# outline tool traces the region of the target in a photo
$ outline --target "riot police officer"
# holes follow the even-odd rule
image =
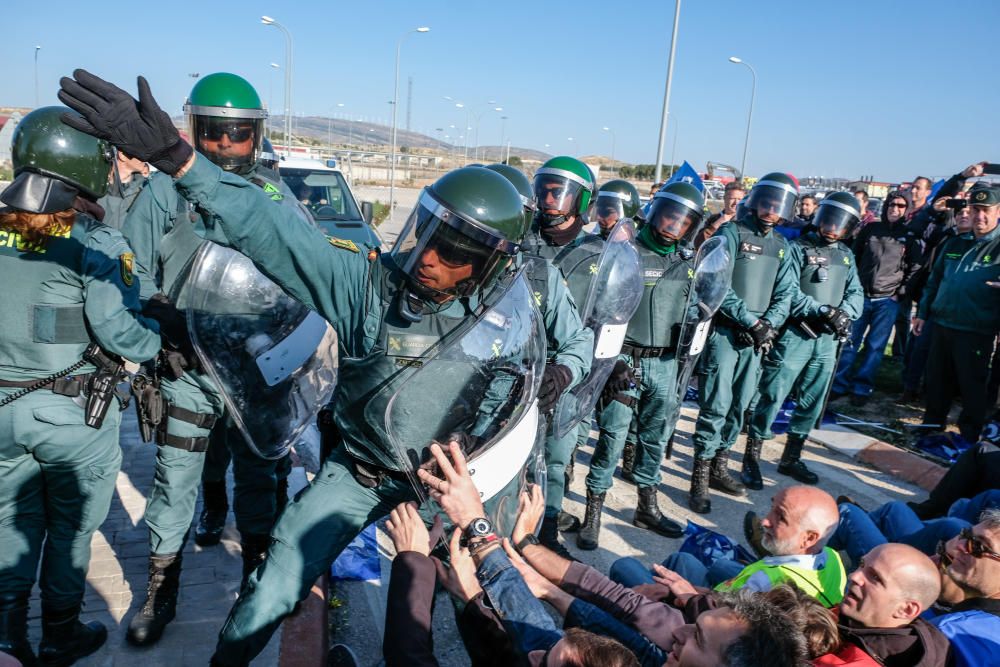
[[[121,229],[125,219],[147,182],[149,175],[149,167],[145,162],[136,159],[120,151],[115,151],[115,167],[112,171],[108,192],[96,203],[104,210],[103,223],[116,229]]]
[[[11,150],[15,179],[0,196],[7,208],[0,209],[0,274],[4,281],[4,334],[0,341],[0,532],[0,651],[16,656],[25,666],[37,664],[27,637],[28,600],[41,562],[42,636],[39,652],[42,664],[68,665],[100,648],[108,631],[96,620],[84,625],[79,621],[93,534],[106,518],[121,461],[119,443],[120,407],[113,390],[123,378],[120,357],[143,363],[161,348],[157,326],[140,314],[139,285],[133,273],[133,253],[120,233],[96,220],[104,214],[95,202],[106,193],[113,160],[110,146],[61,122],[65,107],[43,107],[28,114],[14,131]]]
[[[860,206],[855,197],[847,192],[834,192],[822,200],[812,223],[817,230],[806,232],[790,244],[790,262],[798,281],[799,291],[793,299],[788,320],[774,347],[763,361],[758,401],[749,425],[741,476],[744,485],[752,489],[763,489],[759,465],[763,440],[773,437],[770,427],[789,392],[796,386],[796,407],[790,420],[786,445],[777,469],[779,473],[790,476],[802,483],[815,484],[819,479],[800,459],[805,439],[820,417],[835,369],[837,340],[849,336],[852,321],[860,315],[864,297],[851,250],[840,241],[860,220]]]
[[[175,185],[186,199],[197,203],[236,247],[297,299],[323,316],[336,330],[340,352],[339,381],[333,413],[341,443],[324,462],[312,485],[291,501],[273,529],[267,560],[252,574],[221,633],[214,661],[218,664],[245,664],[259,653],[281,621],[308,592],[314,581],[362,528],[416,495],[385,432],[385,414],[392,392],[418,368],[422,353],[476,316],[505,285],[525,231],[524,208],[515,188],[503,176],[482,168],[459,169],[444,176],[423,192],[391,255],[328,241],[320,232],[284,207],[265,206],[268,197],[235,175],[223,171],[185,146],[152,96],[144,79],[139,79],[140,102],[136,104],[126,92],[80,69],[73,79],[63,78],[60,98],[87,114],[80,127],[150,158],[153,165],[176,177]],[[568,356],[565,362],[572,381],[584,374],[587,364]]]
[[[602,238],[606,238],[619,220],[626,219],[640,221],[642,208],[638,191],[630,182],[622,179],[615,179],[600,185],[590,209],[589,217],[597,223],[596,230]]]
[[[263,558],[272,524],[283,503],[281,481],[288,476],[288,459],[273,463],[254,456],[225,417],[222,396],[208,375],[174,354],[161,355],[161,392],[167,404],[165,423],[156,429],[157,465],[145,515],[150,537],[149,579],[145,604],[130,622],[127,639],[135,645],[150,645],[159,640],[167,624],[174,618],[184,546],[191,523],[208,446],[234,449],[236,477],[234,506],[241,540],[244,579]],[[241,77],[228,73],[214,73],[201,78],[193,87],[185,108],[191,138],[202,154],[217,165],[252,182],[277,203],[298,209],[293,197],[284,196],[275,172],[259,167],[266,113],[254,88]],[[192,258],[204,241],[194,230],[203,223],[177,191],[168,173],[156,173],[128,215],[123,232],[137,250],[136,265],[143,282],[143,295],[149,311],[162,319],[170,316],[172,306],[185,307],[185,282]],[[205,527],[200,520],[198,535],[202,544],[217,543],[227,514],[221,512],[221,522]],[[205,490],[206,511],[226,502],[224,481]]]
[[[670,538],[684,534],[682,526],[664,516],[658,507],[657,489],[660,479],[660,465],[675,424],[667,422],[676,409],[678,397],[676,352],[694,265],[694,253],[689,249],[701,223],[704,196],[690,184],[678,182],[669,185],[655,194],[637,243],[642,263],[644,289],[638,309],[629,322],[622,352],[610,377],[598,413],[600,433],[586,481],[587,497],[586,514],[576,542],[580,548],[590,550],[598,548],[601,513],[607,490],[611,487],[613,473],[625,443],[634,413],[637,417],[637,442],[633,477],[638,490],[638,503],[632,523]]]
[[[566,156],[558,156],[546,161],[536,172],[534,180],[535,217],[531,228],[525,238],[523,252],[527,255],[545,260],[557,267],[570,292],[577,308],[584,303],[603,245],[602,237],[585,232],[586,215],[595,186],[592,172],[582,161]],[[539,537],[544,545],[568,557],[558,539],[558,533],[577,530],[580,520],[561,509],[566,486],[566,472],[582,429],[590,430],[589,423],[560,437],[552,430],[546,441],[546,510]],[[569,388],[568,378],[556,362],[547,365],[546,376],[553,380],[544,384],[542,389],[551,388],[556,398]]]
[[[728,472],[729,452],[740,432],[745,410],[757,389],[762,354],[771,347],[788,314],[797,287],[785,237],[773,232],[774,225],[793,219],[798,190],[794,181],[784,173],[773,172],[764,176],[751,190],[743,216],[722,226],[716,234],[724,237],[735,260],[731,286],[715,320],[715,325],[700,359],[699,401],[700,409],[693,438],[695,457],[689,501],[690,508],[699,513],[710,513],[709,487],[733,495],[743,495],[743,485]]]

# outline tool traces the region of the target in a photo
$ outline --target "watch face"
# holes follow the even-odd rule
[[[493,530],[492,524],[485,518],[480,518],[475,520],[470,524],[469,529],[470,534],[475,535],[486,535],[492,532]]]

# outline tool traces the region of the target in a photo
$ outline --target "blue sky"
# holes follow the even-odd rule
[[[188,72],[230,71],[246,76],[279,111],[283,100],[283,72],[270,69],[271,61],[284,65],[284,37],[278,29],[261,25],[259,17],[268,13],[294,34],[294,112],[313,115],[348,114],[350,118],[390,122],[395,42],[406,31],[426,24],[432,32],[411,35],[403,45],[400,92],[400,127],[405,124],[406,77],[414,79],[412,128],[436,136],[435,127],[463,126],[466,115],[442,98],[446,95],[483,109],[494,98],[505,112],[485,111],[480,124],[480,143],[499,143],[502,115],[507,115],[506,132],[514,144],[558,153],[610,155],[611,137],[602,127],[615,129],[615,157],[632,162],[654,161],[674,8],[673,2],[470,1],[466,2],[371,0],[203,2],[137,3],[15,0],[6,8],[0,54],[4,67],[0,105],[33,105],[33,49],[38,43],[40,102],[54,104],[58,77],[82,66],[134,91],[134,75],[144,73],[165,109],[177,114],[192,83]],[[685,0],[682,9],[671,102],[676,125],[668,130],[664,161],[669,160],[677,127],[677,162],[685,158],[702,171],[707,160],[740,165],[751,84],[749,69],[726,61],[734,54],[755,66],[759,82],[746,172],[787,171],[797,174],[907,180],[917,174],[948,175],[977,160],[1000,161],[1000,144],[994,112],[1000,99],[995,56],[1000,18],[1000,2],[856,0],[826,2]]]

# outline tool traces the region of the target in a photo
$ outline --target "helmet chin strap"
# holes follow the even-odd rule
[[[408,287],[404,287],[398,301],[398,311],[400,316],[405,320],[412,323],[418,323],[422,321],[425,309],[425,304],[423,300]]]
[[[541,227],[545,228],[549,228],[557,226],[566,222],[568,218],[565,214],[554,215],[545,213],[539,209],[537,218]]]

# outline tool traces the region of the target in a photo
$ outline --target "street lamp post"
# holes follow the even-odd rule
[[[286,39],[285,77],[284,126],[284,133],[285,155],[290,155],[292,124],[291,116],[293,48],[292,36],[286,27],[271,17],[265,15],[261,17],[261,23],[265,25],[271,25],[281,30]]]
[[[479,129],[482,115],[490,109],[486,108],[478,112],[476,116],[475,131],[475,159],[479,161],[479,151],[480,147],[479,140]],[[497,106],[492,110],[496,112],[502,112],[504,107]],[[486,104],[491,105],[495,104],[497,102],[491,101]],[[483,158],[485,160],[485,150]]]
[[[34,52],[34,81],[35,103],[35,108],[39,107],[38,78],[38,51],[42,48],[40,45],[36,45]]]
[[[740,58],[734,56],[729,58],[730,62],[736,64],[742,64],[749,68],[752,75],[752,91],[749,109],[742,161],[740,175],[741,181],[745,176],[745,168],[749,142],[754,104],[755,100],[756,80],[756,73],[753,67]]]
[[[431,29],[428,27],[419,27],[403,34],[399,39],[397,43],[395,62],[394,92],[392,104],[392,113],[390,181],[390,194],[389,211],[390,217],[394,216],[394,191],[396,160],[397,130],[397,116],[400,58],[401,47],[403,42],[410,34],[417,33],[427,33]]]
[[[498,157],[499,157],[498,161],[503,162],[503,156],[505,141],[505,126],[509,116],[503,115],[505,116],[501,116],[501,131],[499,148]]]
[[[669,114],[669,103],[675,52],[679,26],[679,20],[681,4],[681,0],[675,0],[675,11],[669,58],[662,113],[660,130],[656,155],[654,181],[659,184],[662,174],[662,163],[664,146]]]
[[[601,129],[610,133],[612,138],[611,157],[611,161],[612,171],[615,171],[615,151],[616,137],[614,131],[609,127],[606,126]]]
[[[280,69],[280,65],[272,62],[269,66],[269,74],[268,103],[268,118],[266,122],[268,129],[268,136],[270,136],[272,131],[271,126],[271,117],[273,114],[273,76],[274,70]]]
[[[675,162],[676,148],[677,140],[679,132],[679,119],[675,117],[674,121],[675,125],[674,136],[672,147],[671,160],[671,173],[671,178],[676,170]]]

